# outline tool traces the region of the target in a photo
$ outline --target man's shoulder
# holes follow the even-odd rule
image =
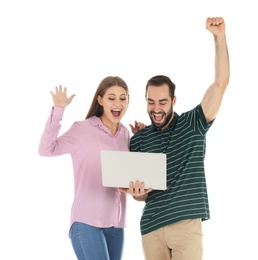
[[[190,109],[183,112],[179,115],[179,118],[182,118],[191,113],[200,111],[201,110],[202,110],[201,104],[197,104],[196,106]]]
[[[153,126],[151,125],[149,125],[147,126],[138,132],[137,134],[141,134],[142,135],[147,133],[153,131]]]
[[[142,136],[147,134],[147,133],[151,132],[153,128],[152,125],[149,125],[147,126],[143,129],[142,129],[138,132],[134,134],[131,138],[131,140],[135,139],[136,137],[136,139]]]

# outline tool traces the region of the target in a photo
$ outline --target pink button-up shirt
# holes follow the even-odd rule
[[[42,156],[56,156],[69,153],[72,159],[74,176],[74,198],[71,210],[70,226],[76,221],[99,227],[125,227],[126,205],[126,194],[119,191],[115,188],[103,187],[102,183],[101,167],[100,150],[111,150],[128,151],[129,147],[130,133],[128,129],[120,123],[116,135],[113,136],[108,128],[104,126],[102,122],[98,117],[94,116],[86,120],[75,122],[67,132],[58,137],[58,134],[61,127],[60,121],[62,120],[64,109],[57,107],[53,107],[50,115],[46,123],[39,145],[39,154]],[[113,166],[116,167],[115,161]]]

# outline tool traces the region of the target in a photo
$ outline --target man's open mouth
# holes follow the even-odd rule
[[[163,119],[164,115],[164,113],[152,113],[152,115],[153,119],[157,122],[159,122]]]

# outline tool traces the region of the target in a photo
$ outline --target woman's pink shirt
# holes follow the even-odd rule
[[[72,159],[74,178],[74,198],[71,210],[70,226],[76,221],[99,227],[125,227],[126,223],[126,194],[119,191],[115,188],[103,187],[102,184],[101,165],[100,150],[110,150],[129,151],[130,131],[120,123],[116,135],[113,136],[108,128],[104,126],[102,122],[98,117],[94,116],[86,120],[74,122],[70,129],[60,136],[58,136],[61,126],[60,121],[62,120],[64,109],[57,107],[52,107],[51,113],[46,123],[45,128],[42,134],[39,146],[39,154],[42,156],[57,156],[65,154],[70,154]],[[114,161],[114,168],[116,166]]]

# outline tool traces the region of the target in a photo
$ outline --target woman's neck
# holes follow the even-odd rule
[[[109,129],[113,136],[115,135],[118,129],[118,123],[113,123],[104,116],[102,115],[100,118],[100,119],[105,126]]]

